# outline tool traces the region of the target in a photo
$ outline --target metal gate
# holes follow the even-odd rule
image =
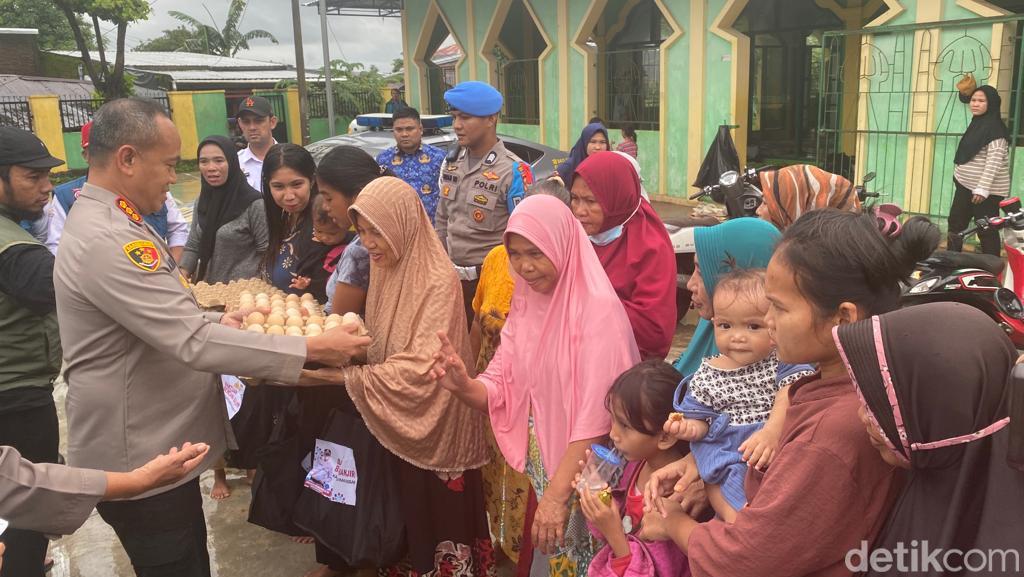
[[[968,107],[959,100],[956,84],[968,71],[974,75],[979,85],[992,84],[1002,96],[1002,115],[1011,131],[1010,164],[1015,191],[1020,180],[1014,170],[1014,153],[1020,131],[1021,109],[1021,55],[1024,51],[1024,38],[1021,34],[1023,16],[984,18],[824,33],[816,151],[817,164],[859,183],[865,173],[874,172],[878,177],[869,187],[882,193],[880,202],[894,202],[910,212],[945,220],[954,192],[952,177],[954,152],[972,116]]]

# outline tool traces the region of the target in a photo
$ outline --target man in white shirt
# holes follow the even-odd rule
[[[248,143],[248,147],[239,151],[238,155],[242,171],[246,174],[247,181],[255,190],[262,191],[262,167],[264,158],[271,147],[277,143],[272,133],[278,122],[269,100],[261,96],[248,96],[243,102],[237,113],[237,123],[245,138]]]

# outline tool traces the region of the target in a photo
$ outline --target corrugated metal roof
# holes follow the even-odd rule
[[[288,70],[288,65],[278,63],[248,59],[227,57],[185,52],[149,52],[125,51],[125,66],[129,67],[155,71],[186,70],[192,69],[219,70],[243,69],[250,70]],[[59,55],[81,58],[81,53],[77,51],[55,51],[48,51]],[[95,61],[99,60],[99,53],[91,53],[90,57]],[[112,53],[107,56],[112,60]]]
[[[0,75],[0,96],[11,96],[24,97],[36,95],[55,95],[72,98],[91,98],[93,91],[93,84],[88,81],[13,75]]]
[[[297,80],[297,70],[258,70],[254,71],[244,70],[236,71],[192,70],[176,70],[161,72],[173,79],[177,83],[187,82],[185,83],[207,82],[212,84],[242,82],[269,82],[283,80]]]

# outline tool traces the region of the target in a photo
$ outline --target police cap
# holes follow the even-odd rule
[[[499,113],[503,104],[503,98],[500,92],[493,87],[486,83],[477,81],[464,81],[445,92],[444,99],[451,108],[475,116],[485,117]]]

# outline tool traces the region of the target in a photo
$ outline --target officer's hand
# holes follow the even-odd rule
[[[245,319],[250,313],[258,311],[265,315],[270,314],[271,310],[267,308],[246,307],[230,312],[224,314],[220,320],[220,324],[239,329],[241,328]]]
[[[299,378],[298,385],[303,386],[344,385],[344,370],[340,368],[328,367],[323,367],[315,370],[307,369],[302,370]]]
[[[358,326],[354,324],[345,324],[336,328],[330,329],[319,335],[306,338],[307,350],[307,362],[314,362],[333,367],[342,367],[348,364],[352,358],[364,353],[373,340],[368,336],[357,336],[354,331],[358,330]]]

